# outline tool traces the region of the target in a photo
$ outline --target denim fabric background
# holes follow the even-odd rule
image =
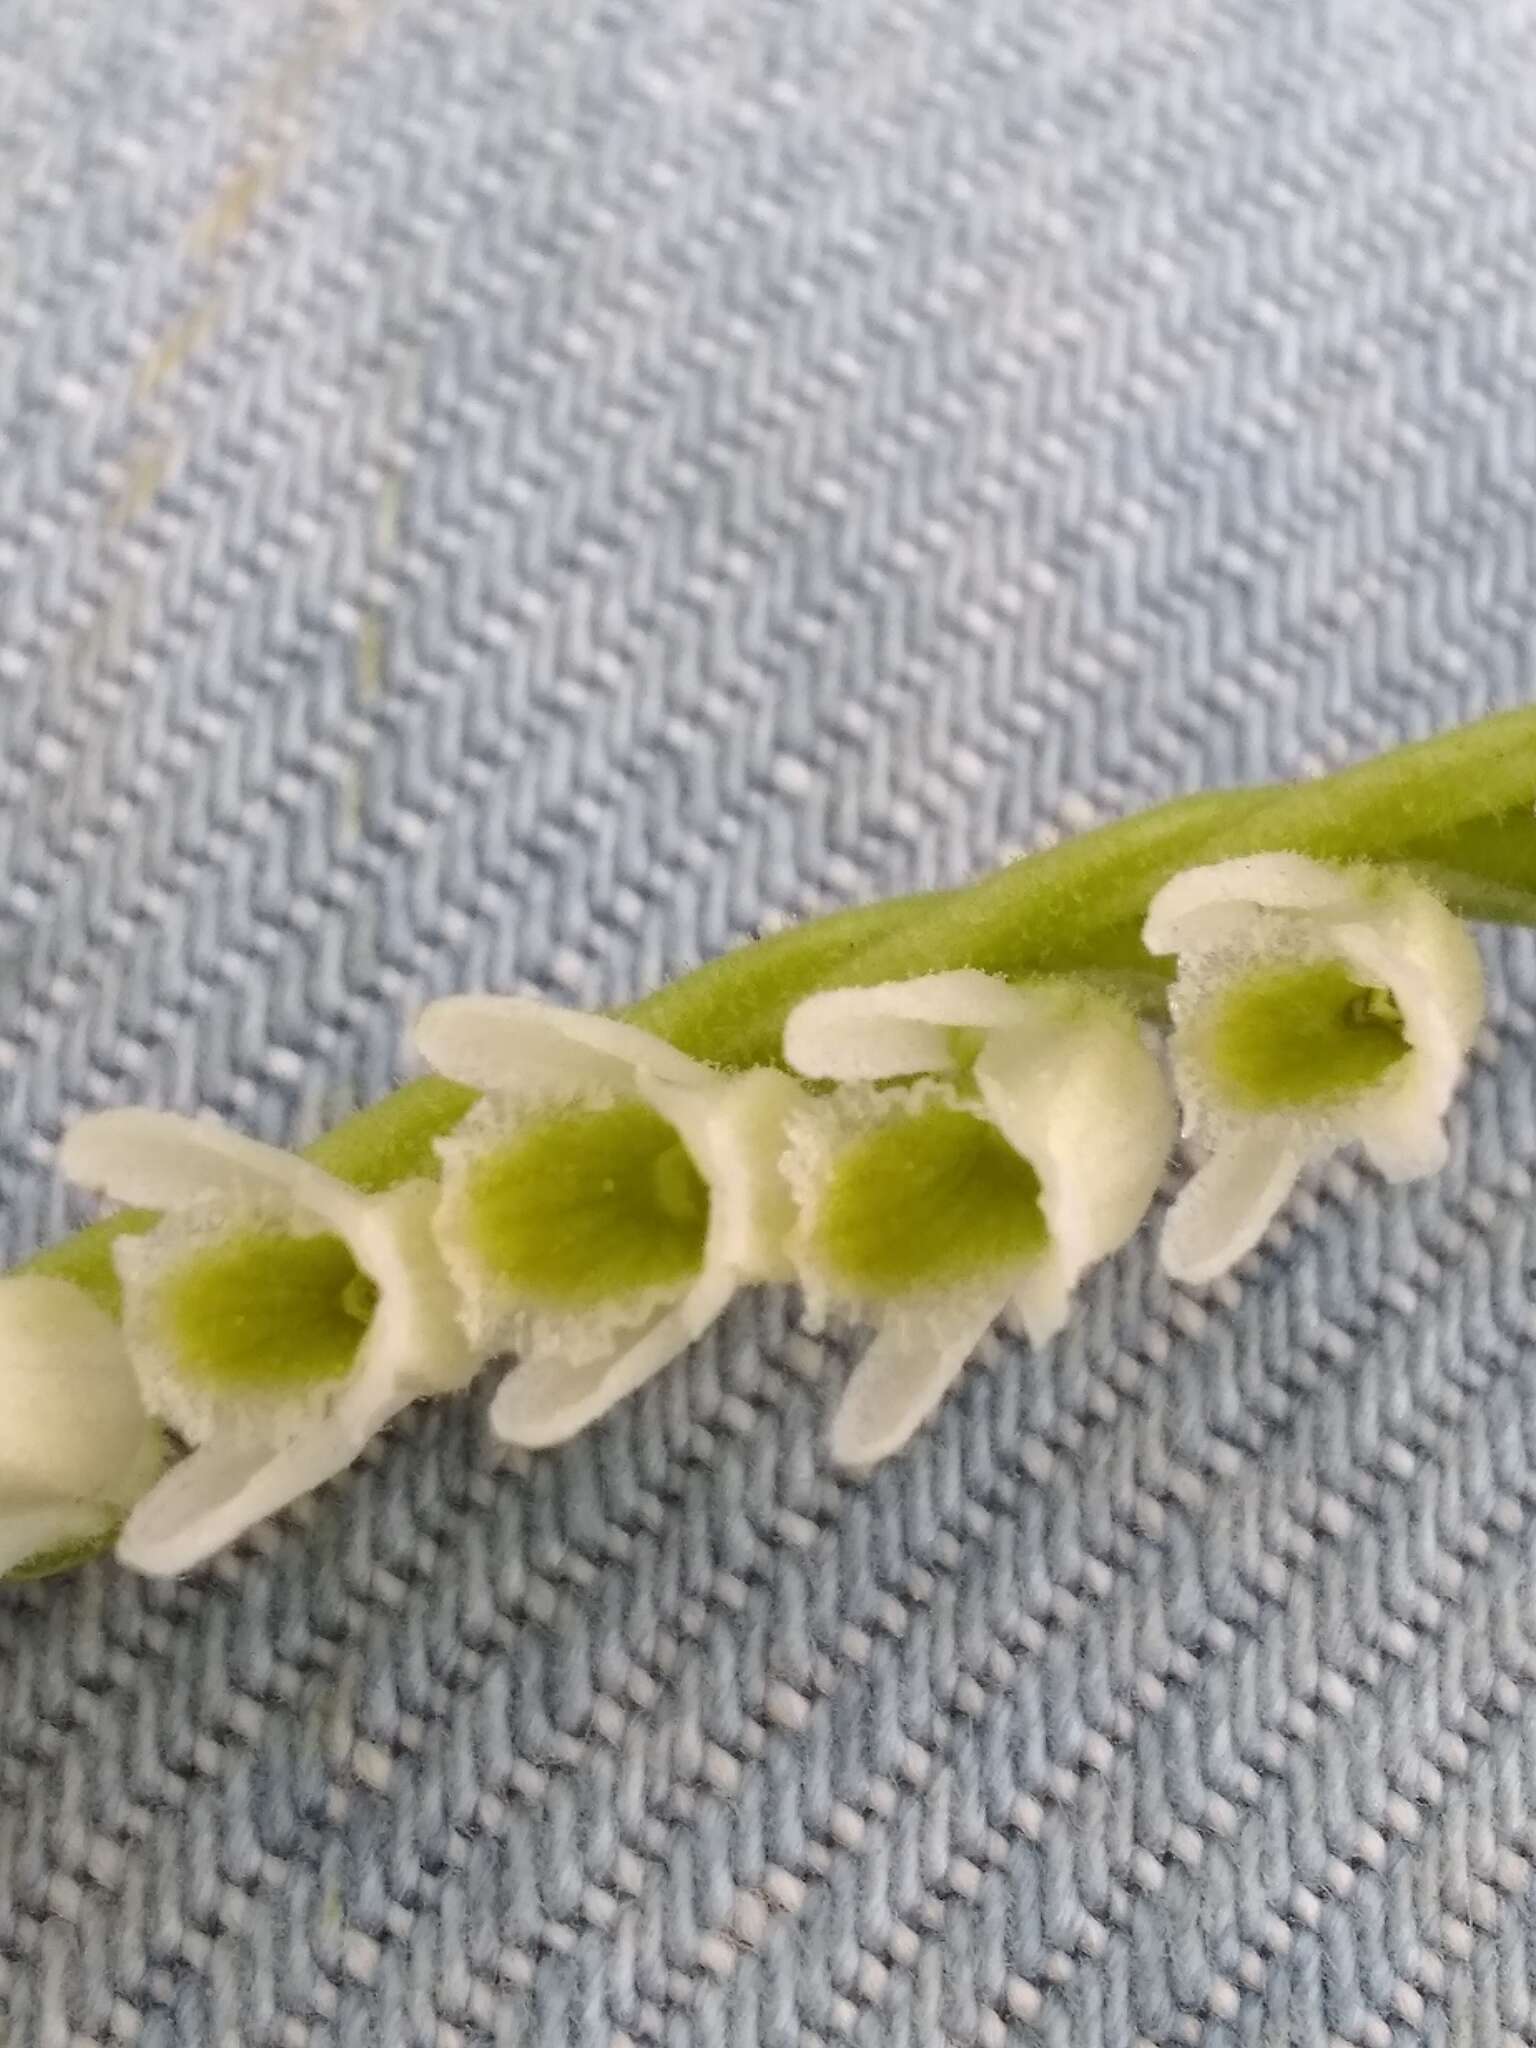
[[[6,0],[0,33],[0,1249],[24,1255],[70,1217],[49,1164],[64,1119],[109,1100],[203,1103],[272,1138],[301,1138],[391,1083],[406,1017],[428,992],[487,985],[617,999],[787,916],[973,871],[1100,818],[1203,784],[1308,772],[1530,697],[1536,585],[1536,11],[1531,0],[415,0]],[[358,1472],[184,1584],[143,1584],[108,1566],[0,1599],[0,2003],[8,2048],[953,2047],[1536,2042],[1536,1231],[1536,947],[1492,937],[1492,1009],[1440,1180],[1402,1193],[1335,1169],[1235,1283],[1187,1297],[1157,1275],[1150,1230],[1093,1280],[1071,1333],[1040,1357],[996,1345],[912,1448],[861,1484],[828,1468],[820,1433],[849,1353],[801,1335],[783,1298],[746,1299],[684,1365],[563,1452],[503,1463],[486,1439],[483,1389],[408,1417]]]

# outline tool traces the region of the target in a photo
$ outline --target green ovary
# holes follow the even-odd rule
[[[160,1283],[157,1312],[181,1375],[229,1393],[282,1393],[340,1378],[352,1368],[378,1296],[342,1241],[332,1235],[297,1237],[251,1229],[232,1236],[189,1259]]]
[[[1341,961],[1329,961],[1257,970],[1198,1014],[1191,1027],[1192,1049],[1221,1096],[1234,1107],[1253,1112],[1281,1112],[1314,1108],[1364,1092],[1383,1081],[1409,1050],[1398,1005],[1387,991],[1360,982]]]
[[[460,1224],[475,1260],[496,1280],[540,1307],[580,1310],[642,1290],[684,1285],[702,1269],[710,1206],[708,1188],[670,1122],[644,1103],[634,1102],[603,1109],[567,1112],[542,1120],[470,1165],[465,1180]]]
[[[1024,1265],[1046,1249],[1049,1238],[1038,1175],[989,1122],[965,1110],[940,1105],[888,1120],[841,1152],[818,1208],[812,1240],[819,1260],[849,1291],[876,1299],[940,1289]]]

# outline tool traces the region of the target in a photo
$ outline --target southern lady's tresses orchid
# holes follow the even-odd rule
[[[38,1575],[94,1553],[111,1539],[125,1515],[156,1478],[165,1463],[165,1439],[145,1411],[119,1328],[81,1289],[57,1279],[23,1275],[0,1280],[0,1575]]]
[[[182,1572],[353,1462],[374,1433],[414,1398],[464,1383],[475,1363],[455,1318],[452,1289],[430,1231],[436,1188],[411,1180],[382,1195],[364,1195],[307,1162],[206,1121],[125,1108],[86,1118],[65,1140],[61,1162],[71,1178],[126,1203],[171,1212],[147,1234],[124,1236],[114,1248],[123,1295],[123,1332],[146,1405],[194,1447],[129,1514],[117,1544],[122,1560],[148,1573]]]
[[[812,995],[787,1020],[784,1051],[790,1065],[805,1076],[854,1084],[805,1103],[790,1119],[787,1169],[800,1211],[790,1247],[813,1314],[831,1306],[874,1325],[875,1335],[851,1377],[832,1427],[832,1452],[842,1463],[867,1465],[901,1446],[934,1408],[994,1319],[1012,1306],[1033,1343],[1044,1344],[1062,1328],[1077,1280],[1134,1232],[1152,1199],[1174,1137],[1174,1114],[1161,1071],[1129,1013],[1107,997],[1068,980],[1021,987],[963,969],[902,982]]]
[[[430,1005],[418,1022],[417,1047],[440,1073],[485,1093],[485,1098],[439,1147],[444,1176],[436,1233],[458,1289],[465,1332],[477,1351],[512,1351],[520,1361],[502,1382],[491,1408],[492,1427],[504,1441],[531,1447],[562,1442],[649,1379],[710,1326],[741,1284],[781,1277],[790,1202],[779,1172],[784,1116],[800,1092],[787,1076],[766,1069],[726,1078],[637,1027],[518,997],[464,997]]]
[[[1167,1237],[1168,1264],[1182,1277],[1216,1274],[1258,1236],[1304,1160],[1354,1137],[1392,1174],[1426,1171],[1444,1155],[1443,1113],[1482,1014],[1478,962],[1453,917],[1536,928],[1536,704],[1311,779],[1190,795],[1069,838],[955,889],[844,908],[755,940],[642,997],[619,1022],[479,1000],[437,1015],[426,1036],[439,1066],[315,1139],[301,1163],[205,1127],[132,1117],[87,1125],[65,1156],[88,1183],[171,1216],[112,1215],[35,1254],[0,1292],[0,1543],[23,1568],[46,1569],[101,1543],[161,1456],[141,1409],[166,1416],[197,1448],[132,1509],[120,1549],[145,1568],[179,1570],[350,1460],[375,1426],[416,1394],[461,1382],[493,1343],[522,1352],[493,1411],[504,1434],[528,1445],[564,1437],[657,1369],[748,1279],[793,1278],[878,1325],[835,1427],[838,1453],[863,1463],[898,1444],[937,1400],[998,1306],[1014,1303],[1037,1338],[1057,1327],[1076,1273],[1131,1230],[1152,1188],[1172,1113],[1159,1069],[1106,988],[1161,1011],[1172,977],[1152,954],[1175,955],[1173,1062],[1202,1169]],[[790,1055],[841,1089],[801,1091],[776,1065],[791,1014]],[[31,1372],[61,1359],[72,1390]],[[128,1357],[141,1395],[121,1406]]]
[[[1332,865],[1277,852],[1194,869],[1171,880],[1151,903],[1144,936],[1150,953],[1177,956],[1178,970],[1171,994],[1173,1060],[1188,1137],[1206,1160],[1171,1209],[1163,1244],[1164,1263],[1174,1278],[1199,1283],[1223,1273],[1256,1244],[1307,1164],[1355,1141],[1388,1179],[1404,1180],[1437,1171],[1446,1156],[1445,1114],[1483,1016],[1483,980],[1477,948],[1462,925],[1429,890],[1392,871]]]

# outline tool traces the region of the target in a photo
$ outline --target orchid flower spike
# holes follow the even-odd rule
[[[646,1382],[714,1322],[741,1284],[784,1277],[783,1241],[792,1215],[779,1169],[785,1115],[801,1092],[786,1075],[765,1070],[725,1077],[637,1027],[522,997],[459,997],[429,1005],[418,1023],[417,1047],[436,1070],[486,1095],[438,1149],[444,1166],[437,1238],[460,1293],[465,1332],[477,1350],[509,1350],[521,1361],[502,1381],[491,1409],[492,1428],[503,1441],[532,1448],[566,1440]]]
[[[1085,1271],[1132,1236],[1151,1202],[1174,1138],[1174,1113],[1159,1065],[1128,1010],[1070,980],[1015,986],[980,972],[963,970],[808,997],[785,1025],[785,1058],[800,1074],[852,1084],[804,1104],[790,1120],[787,1172],[800,1209],[790,1248],[813,1315],[834,1308],[874,1326],[875,1336],[851,1376],[832,1426],[831,1448],[839,1462],[864,1467],[900,1447],[930,1414],[994,1320],[1011,1305],[1033,1344],[1045,1344],[1066,1322],[1072,1290]]]
[[[301,1159],[208,1121],[126,1108],[86,1118],[66,1136],[60,1160],[76,1181],[129,1204],[170,1212],[146,1234],[123,1236],[115,1247],[126,1343],[146,1404],[194,1448],[133,1508],[118,1539],[118,1556],[135,1569],[158,1574],[180,1574],[353,1462],[374,1433],[417,1396],[462,1385],[475,1366],[456,1319],[452,1289],[431,1235],[435,1186],[414,1180],[381,1195],[365,1195]]]
[[[1437,1171],[1446,1158],[1445,1114],[1482,1019],[1485,993],[1479,955],[1465,927],[1427,890],[1395,871],[1327,865],[1303,856],[1276,852],[1187,871],[1166,884],[1151,904],[1143,938],[1150,953],[1177,956],[1178,970],[1171,994],[1173,1064],[1188,1137],[1205,1161],[1172,1207],[1163,1242],[1164,1266],[1175,1279],[1201,1283],[1222,1274],[1258,1243],[1305,1166],[1356,1140],[1388,1179],[1404,1180]]]
[[[0,1576],[35,1577],[81,1561],[108,1545],[128,1511],[160,1474],[166,1459],[165,1439],[144,1409],[121,1333],[110,1317],[81,1289],[57,1279],[30,1274],[0,1279]]]

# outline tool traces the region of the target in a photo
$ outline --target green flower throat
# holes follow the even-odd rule
[[[157,1306],[163,1332],[182,1376],[229,1394],[285,1393],[344,1377],[351,1370],[377,1302],[377,1290],[340,1239],[332,1235],[293,1236],[249,1228],[196,1253],[162,1282]]]
[[[687,1284],[702,1268],[710,1209],[708,1188],[670,1122],[642,1101],[598,1109],[568,1111],[542,1119],[469,1164],[458,1225],[476,1262],[494,1279],[538,1306],[578,1311],[643,1290]]]
[[[851,1291],[873,1300],[943,1289],[1026,1264],[1045,1250],[1049,1237],[1037,1173],[987,1120],[965,1109],[940,1104],[890,1118],[851,1142],[839,1155],[817,1210],[813,1241],[818,1261]]]
[[[1305,1111],[1362,1093],[1383,1082],[1410,1050],[1399,1008],[1388,991],[1364,984],[1339,960],[1260,969],[1210,1003],[1191,1023],[1192,1049],[1221,1096],[1235,1108],[1251,1112]]]

